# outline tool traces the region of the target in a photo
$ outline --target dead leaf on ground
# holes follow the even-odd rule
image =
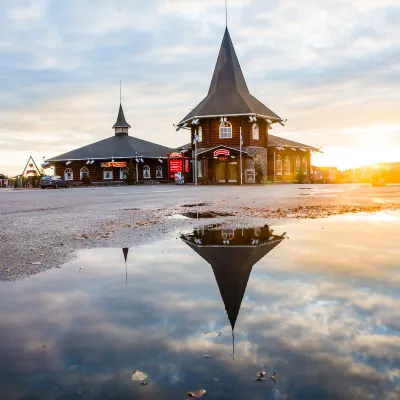
[[[199,399],[200,398],[206,393],[206,390],[204,389],[200,389],[200,390],[188,392],[188,396],[191,397]]]
[[[145,381],[147,379],[148,375],[142,371],[136,370],[132,375],[132,380],[135,381]]]

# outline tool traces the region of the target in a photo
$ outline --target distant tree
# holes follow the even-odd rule
[[[296,176],[296,180],[300,183],[303,183],[304,182],[306,178],[306,173],[305,175],[304,170],[302,167],[299,172],[298,172]]]
[[[128,185],[132,185],[136,184],[136,166],[131,159],[125,171],[125,173],[124,182]]]
[[[91,185],[91,180],[88,173],[87,172],[83,172],[82,175],[82,182],[84,186],[88,186]]]
[[[257,154],[255,158],[255,169],[256,179],[256,183],[264,183],[264,173],[263,169],[262,160],[259,154]]]

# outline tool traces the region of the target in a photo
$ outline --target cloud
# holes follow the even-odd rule
[[[119,80],[123,80],[123,97],[125,112],[134,121],[132,135],[172,146],[188,142],[186,134],[175,132],[172,126],[202,99],[207,92],[223,32],[225,21],[224,4],[213,1],[192,2],[189,8],[187,1],[173,0],[83,2],[76,0],[61,4],[41,0],[4,2],[0,6],[0,86],[0,115],[5,124],[0,127],[0,142],[8,142],[0,150],[0,171],[8,173],[18,173],[30,153],[41,158],[44,143],[46,156],[50,157],[77,147],[76,136],[82,133],[79,146],[109,136],[116,115]],[[229,1],[228,19],[231,35],[251,92],[274,111],[288,119],[287,128],[276,127],[273,133],[311,144],[324,146],[325,154],[315,158],[319,163],[359,164],[358,153],[364,153],[366,160],[397,159],[397,154],[390,150],[399,145],[400,123],[396,105],[399,101],[400,85],[399,78],[400,40],[396,30],[400,7],[396,1],[306,1],[300,8],[297,1]],[[377,127],[373,140],[384,140],[376,155],[369,149],[363,133],[372,126]],[[60,137],[60,146],[46,146],[43,136]],[[19,141],[20,133],[14,136],[10,132],[20,132],[32,138],[31,142]],[[395,133],[387,134],[388,127],[393,127]],[[343,151],[347,152],[348,157],[337,157]]]

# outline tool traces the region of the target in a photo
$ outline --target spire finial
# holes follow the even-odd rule
[[[228,15],[227,4],[227,0],[225,0],[225,4],[226,18],[226,26],[227,28]]]
[[[120,82],[120,105],[122,102],[122,88],[121,79]]]

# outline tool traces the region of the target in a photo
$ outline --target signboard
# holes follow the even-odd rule
[[[181,153],[175,152],[174,153],[170,153],[169,156],[169,158],[181,158],[183,157]]]
[[[221,161],[226,161],[227,160],[227,156],[218,156],[218,160]]]
[[[226,156],[230,155],[230,151],[226,149],[219,149],[215,151],[214,150],[214,154],[215,158],[217,156]]]
[[[101,163],[101,167],[104,168],[122,167],[126,167],[127,165],[127,163],[125,162],[103,162],[105,163]]]
[[[169,169],[170,173],[182,172],[183,168],[183,160],[181,159],[171,159],[169,162]]]
[[[245,172],[245,182],[248,183],[255,183],[255,169],[246,169]]]
[[[188,173],[189,171],[189,160],[187,159],[185,159],[185,172]]]

